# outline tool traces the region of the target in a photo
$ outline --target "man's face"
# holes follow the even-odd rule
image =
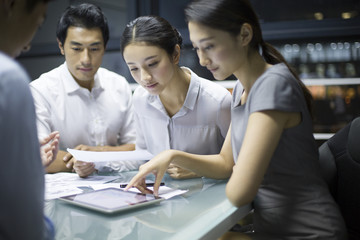
[[[8,36],[7,36],[9,40],[7,49],[9,54],[13,57],[19,56],[24,49],[28,50],[31,42],[36,32],[41,25],[45,19],[47,7],[47,3],[39,2],[29,14],[28,10],[26,8],[26,1],[16,0],[12,6],[11,12],[12,14],[8,27],[9,27]]]
[[[105,51],[103,36],[100,28],[93,28],[89,29],[80,27],[70,26],[67,31],[67,36],[63,45],[59,42],[59,47],[66,60],[67,66],[70,72],[77,82],[85,82],[94,80],[94,76],[101,65],[103,56]]]

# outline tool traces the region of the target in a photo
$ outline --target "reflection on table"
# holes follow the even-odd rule
[[[84,239],[88,240],[95,239],[143,239],[215,239],[237,222],[237,220],[246,215],[250,210],[250,206],[239,208],[233,207],[227,199],[225,193],[225,187],[227,180],[217,180],[204,178],[200,178],[183,180],[172,180],[167,174],[164,178],[166,186],[176,189],[188,190],[185,194],[163,201],[159,204],[125,212],[110,215],[104,214],[78,207],[56,200],[47,201],[45,205],[45,213],[54,222],[56,230],[56,239]],[[137,172],[120,173],[118,181],[123,182],[129,181]]]

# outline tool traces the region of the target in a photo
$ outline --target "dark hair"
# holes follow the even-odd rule
[[[168,21],[161,17],[157,16],[141,16],[132,21],[128,24],[124,30],[121,38],[121,42],[120,46],[121,52],[123,55],[124,48],[128,45],[135,42],[144,42],[149,45],[157,46],[163,49],[171,56],[174,52],[175,47],[177,43],[181,48],[182,44],[182,38],[180,34]]]
[[[56,32],[56,36],[63,45],[67,36],[67,31],[70,26],[80,27],[90,29],[99,27],[101,30],[105,47],[109,39],[109,31],[107,19],[101,9],[101,8],[95,5],[87,3],[85,3],[75,6],[69,6],[64,12],[58,22]]]
[[[27,0],[26,3],[26,11],[29,13],[31,13],[34,9],[37,4],[42,3],[47,3],[52,0]]]
[[[272,46],[263,40],[260,24],[257,16],[251,4],[248,0],[195,0],[188,5],[185,10],[186,22],[193,21],[212,28],[228,32],[234,36],[237,36],[240,32],[241,28],[244,23],[247,23],[251,25],[253,32],[253,37],[250,43],[250,47],[255,50],[260,51],[265,61],[270,64],[284,63],[295,77],[298,81],[302,88],[309,111],[312,113],[312,96],[309,91],[294,71],[289,65],[281,54]]]

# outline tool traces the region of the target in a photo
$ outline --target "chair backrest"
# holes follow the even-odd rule
[[[360,239],[360,174],[360,117],[358,117],[338,132],[331,138],[319,147],[320,164],[323,176],[329,185],[330,191],[339,206],[348,229],[349,239]]]

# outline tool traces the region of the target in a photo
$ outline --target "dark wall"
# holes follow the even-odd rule
[[[310,53],[308,48],[317,43],[323,44],[323,51],[327,46],[329,50],[332,43],[342,43],[338,46],[344,46],[344,42],[351,46],[350,60],[356,64],[355,68],[360,72],[358,61],[360,57],[360,47],[358,43],[360,34],[360,0],[309,0],[303,1],[251,0],[260,18],[265,39],[277,47],[298,70],[304,59],[311,69],[315,72],[315,65],[310,63],[314,57],[316,63],[325,60],[316,58]],[[125,76],[129,82],[133,81],[119,51],[120,36],[127,22],[141,15],[155,14],[164,17],[178,29],[184,38],[184,47],[180,64],[191,67],[200,75],[213,80],[212,75],[205,69],[199,65],[197,56],[191,49],[188,33],[183,10],[190,0],[90,0],[86,1],[80,0],[55,0],[50,2],[46,21],[35,37],[31,51],[18,58],[28,71],[32,79],[36,78],[42,73],[48,71],[62,63],[64,59],[58,49],[55,37],[55,31],[57,20],[67,5],[88,2],[99,5],[103,10],[108,18],[110,27],[110,39],[106,53],[104,57],[103,66]],[[342,19],[342,13],[350,13],[351,19]],[[321,13],[323,20],[317,20],[314,13]],[[340,58],[338,62],[347,61]],[[302,53],[303,58],[299,57]]]

